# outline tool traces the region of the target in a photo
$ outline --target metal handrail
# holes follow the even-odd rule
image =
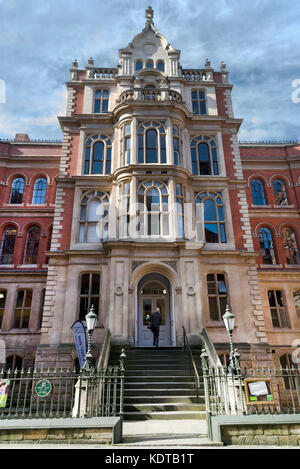
[[[187,349],[189,356],[190,361],[190,365],[192,364],[194,375],[196,390],[196,395],[197,399],[199,399],[200,379],[200,378],[195,361],[192,352],[186,333],[184,326],[182,326],[183,332],[183,345],[184,351]]]

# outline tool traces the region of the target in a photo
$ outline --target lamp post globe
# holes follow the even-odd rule
[[[96,314],[95,313],[94,306],[92,305],[87,315],[85,316],[88,335],[88,345],[85,362],[83,369],[88,373],[89,372],[94,368],[93,361],[93,359],[91,349],[91,339],[97,323],[98,318]]]
[[[98,318],[96,314],[94,309],[94,305],[92,305],[89,312],[88,313],[85,317],[86,321],[87,329],[88,332],[93,332],[95,329],[97,322]]]
[[[234,353],[232,337],[233,331],[234,330],[235,318],[234,314],[230,311],[229,305],[226,305],[225,312],[225,313],[222,317],[227,331],[229,336],[230,344],[230,360],[229,371],[231,372],[235,370],[234,359]]]

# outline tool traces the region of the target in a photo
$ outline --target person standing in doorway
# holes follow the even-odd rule
[[[151,329],[151,330],[153,334],[153,346],[154,346],[158,347],[159,341],[159,330],[161,322],[161,316],[160,309],[161,308],[157,307],[155,312],[151,313],[150,317]]]

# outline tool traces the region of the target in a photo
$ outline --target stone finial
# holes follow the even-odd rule
[[[211,61],[210,63],[209,59],[206,59],[205,63],[205,67],[208,68],[212,67],[211,66]]]
[[[92,57],[90,57],[88,61],[88,66],[94,66],[94,61]]]
[[[78,67],[78,62],[76,58],[72,63],[72,68],[77,69]]]
[[[222,71],[226,71],[226,64],[222,61],[220,65],[221,72]]]
[[[153,24],[153,18],[154,12],[151,6],[149,6],[145,11],[146,25],[151,24]]]

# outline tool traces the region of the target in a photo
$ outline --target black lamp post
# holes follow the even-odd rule
[[[226,305],[225,313],[223,316],[223,320],[227,331],[229,336],[230,344],[230,363],[229,368],[230,372],[235,370],[234,357],[234,353],[232,337],[233,332],[234,328],[235,318],[234,314],[230,311],[230,309],[228,305]]]
[[[94,310],[94,306],[92,305],[89,312],[85,317],[86,321],[88,336],[88,346],[84,364],[83,368],[85,372],[89,372],[94,368],[93,359],[91,351],[91,339],[97,323],[98,318]]]

